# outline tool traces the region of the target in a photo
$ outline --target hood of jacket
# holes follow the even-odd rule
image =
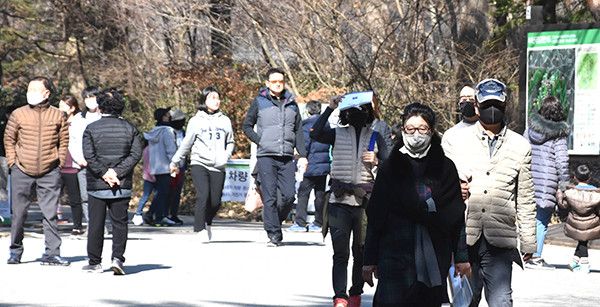
[[[553,139],[559,137],[565,137],[569,136],[571,129],[569,125],[564,121],[556,122],[545,118],[537,113],[532,113],[529,118],[529,126],[528,133],[529,139],[532,144],[543,144],[548,140]]]
[[[169,126],[155,126],[153,129],[146,133],[144,133],[144,136],[146,140],[151,143],[158,143],[160,140],[160,135],[168,130],[171,134],[173,129],[173,128]]]

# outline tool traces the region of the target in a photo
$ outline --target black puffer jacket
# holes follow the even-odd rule
[[[98,190],[111,190],[110,186],[101,178],[110,167],[116,172],[120,181],[120,186],[113,187],[113,189],[132,189],[132,181],[133,169],[140,159],[142,154],[142,144],[139,133],[136,127],[127,121],[114,115],[104,115],[101,119],[88,125],[84,133],[83,142],[83,150],[85,158],[88,162],[87,169],[87,189],[91,191]]]

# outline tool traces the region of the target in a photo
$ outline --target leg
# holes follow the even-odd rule
[[[185,171],[181,169],[180,170],[180,174],[181,178],[177,186],[170,190],[169,194],[168,203],[169,210],[165,212],[167,215],[173,217],[177,217],[178,215],[178,210],[180,205],[181,195],[181,194],[185,180]]]
[[[574,255],[581,258],[582,257],[588,257],[588,241],[578,241],[578,244],[576,248],[575,253]]]
[[[141,215],[143,213],[143,209],[148,200],[152,193],[155,187],[155,183],[150,181],[144,180],[143,189],[143,194],[139,201],[138,206],[136,212],[137,215]]]
[[[109,214],[111,222],[113,226],[112,251],[112,259],[118,259],[125,263],[125,259],[124,255],[126,247],[128,232],[128,217],[127,212],[130,199],[128,196],[127,198],[123,198],[108,200],[109,206]]]
[[[500,306],[512,307],[512,291],[511,287],[512,273],[512,260],[513,250],[511,249],[498,248],[490,245],[484,238],[482,245],[485,245],[482,255],[480,272],[481,270],[485,288],[485,295],[488,305],[493,307]]]
[[[304,176],[304,178],[300,184],[298,191],[298,198],[296,207],[295,222],[298,225],[302,227],[306,226],[307,210],[308,203],[310,194],[314,186],[314,177],[308,176]]]
[[[194,217],[194,232],[198,232],[204,230],[205,228],[207,205],[208,200],[209,196],[210,184],[210,179],[208,170],[204,167],[200,165],[191,165],[191,172],[192,178],[196,192],[196,197]]]
[[[536,226],[537,230],[536,234],[537,240],[537,251],[533,255],[534,258],[540,258],[542,253],[545,239],[549,222],[552,216],[552,211],[548,209],[541,208],[537,208],[536,222]]]
[[[278,227],[280,233],[281,231],[281,224],[288,216],[291,211],[293,204],[295,200],[295,169],[296,167],[293,159],[289,158],[290,159],[285,158],[278,162],[279,168],[277,178],[277,186],[281,192],[282,200],[281,207],[278,207],[278,214],[279,220]]]
[[[473,293],[472,303],[471,301],[470,307],[475,307],[479,306],[480,301],[483,288],[483,273],[481,269],[481,257],[479,251],[481,247],[482,239],[481,237],[473,246],[468,246],[468,254],[472,272],[471,279],[469,280]]]
[[[314,224],[321,227],[323,223],[323,206],[328,202],[325,198],[325,191],[327,175],[322,176],[317,176],[315,180],[314,190],[315,194],[315,199],[314,203],[315,209],[315,219]]]
[[[361,295],[363,292],[364,281],[362,277],[363,255],[363,248],[364,244],[363,237],[363,225],[364,209],[360,207],[351,207],[352,221],[352,230],[353,234],[352,247],[353,262],[352,269],[352,285],[349,291],[349,296]]]
[[[79,184],[76,173],[61,173],[61,177],[67,193],[72,214],[73,222],[73,228],[78,230],[82,230],[82,210],[80,193],[79,188]]]
[[[260,182],[260,189],[263,202],[263,214],[264,228],[270,239],[277,241],[281,241],[282,237],[277,206],[277,168],[275,159],[268,157],[258,157],[257,162],[258,174],[258,178]]]
[[[30,204],[29,199],[31,188],[35,181],[35,178],[31,177],[24,173],[13,164],[11,171],[10,185],[11,193],[12,212],[11,219],[12,219],[11,226],[11,238],[10,253],[19,255],[22,255],[23,251],[24,225],[27,218],[27,215]]]
[[[207,209],[206,218],[206,222],[208,225],[212,225],[213,218],[214,218],[221,206],[221,199],[225,178],[225,172],[220,172],[210,171],[209,174],[210,190],[209,205]]]
[[[88,222],[89,224],[88,203],[87,182],[86,174],[86,170],[87,169],[83,168],[78,171],[77,175],[79,186],[80,195],[83,215]]]
[[[352,223],[352,217],[346,205],[340,204],[329,204],[329,224],[334,253],[333,258],[333,267],[332,271],[333,287],[335,295],[334,298],[349,298],[346,292],[347,286],[347,270],[350,253],[350,239]]]
[[[106,207],[107,205],[105,200],[96,198],[89,194],[89,222],[88,226],[89,230],[88,234],[87,251],[90,265],[101,264],[104,239],[104,229],[106,214]]]
[[[58,233],[57,222],[57,211],[60,193],[60,177],[59,168],[57,167],[41,177],[36,179],[37,187],[38,202],[43,215],[43,227],[45,239],[45,255],[60,255],[60,247],[62,242]]]
[[[155,185],[156,189],[154,198],[151,205],[151,210],[155,215],[155,221],[160,222],[165,216],[165,209],[166,203],[168,196],[171,177],[169,174],[161,174],[159,175],[155,175],[156,181]]]

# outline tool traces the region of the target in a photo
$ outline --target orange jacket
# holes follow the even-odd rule
[[[4,141],[8,166],[10,167],[14,164],[22,171],[31,176],[41,176],[58,166],[62,168],[64,165],[68,148],[68,127],[63,112],[45,102],[39,105],[35,106],[26,105],[15,110],[9,118],[5,132]]]

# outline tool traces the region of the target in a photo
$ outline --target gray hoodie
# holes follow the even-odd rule
[[[233,133],[230,119],[220,112],[209,114],[203,111],[198,111],[195,116],[191,118],[188,124],[186,134],[179,148],[171,161],[179,167],[183,166],[187,154],[191,151],[191,165],[201,165],[212,171],[224,171],[226,166],[227,161],[231,155],[234,147]]]
[[[143,135],[149,143],[150,169],[150,173],[154,175],[170,174],[169,164],[173,156],[177,150],[177,147],[174,128],[168,126],[155,126],[153,129]]]

